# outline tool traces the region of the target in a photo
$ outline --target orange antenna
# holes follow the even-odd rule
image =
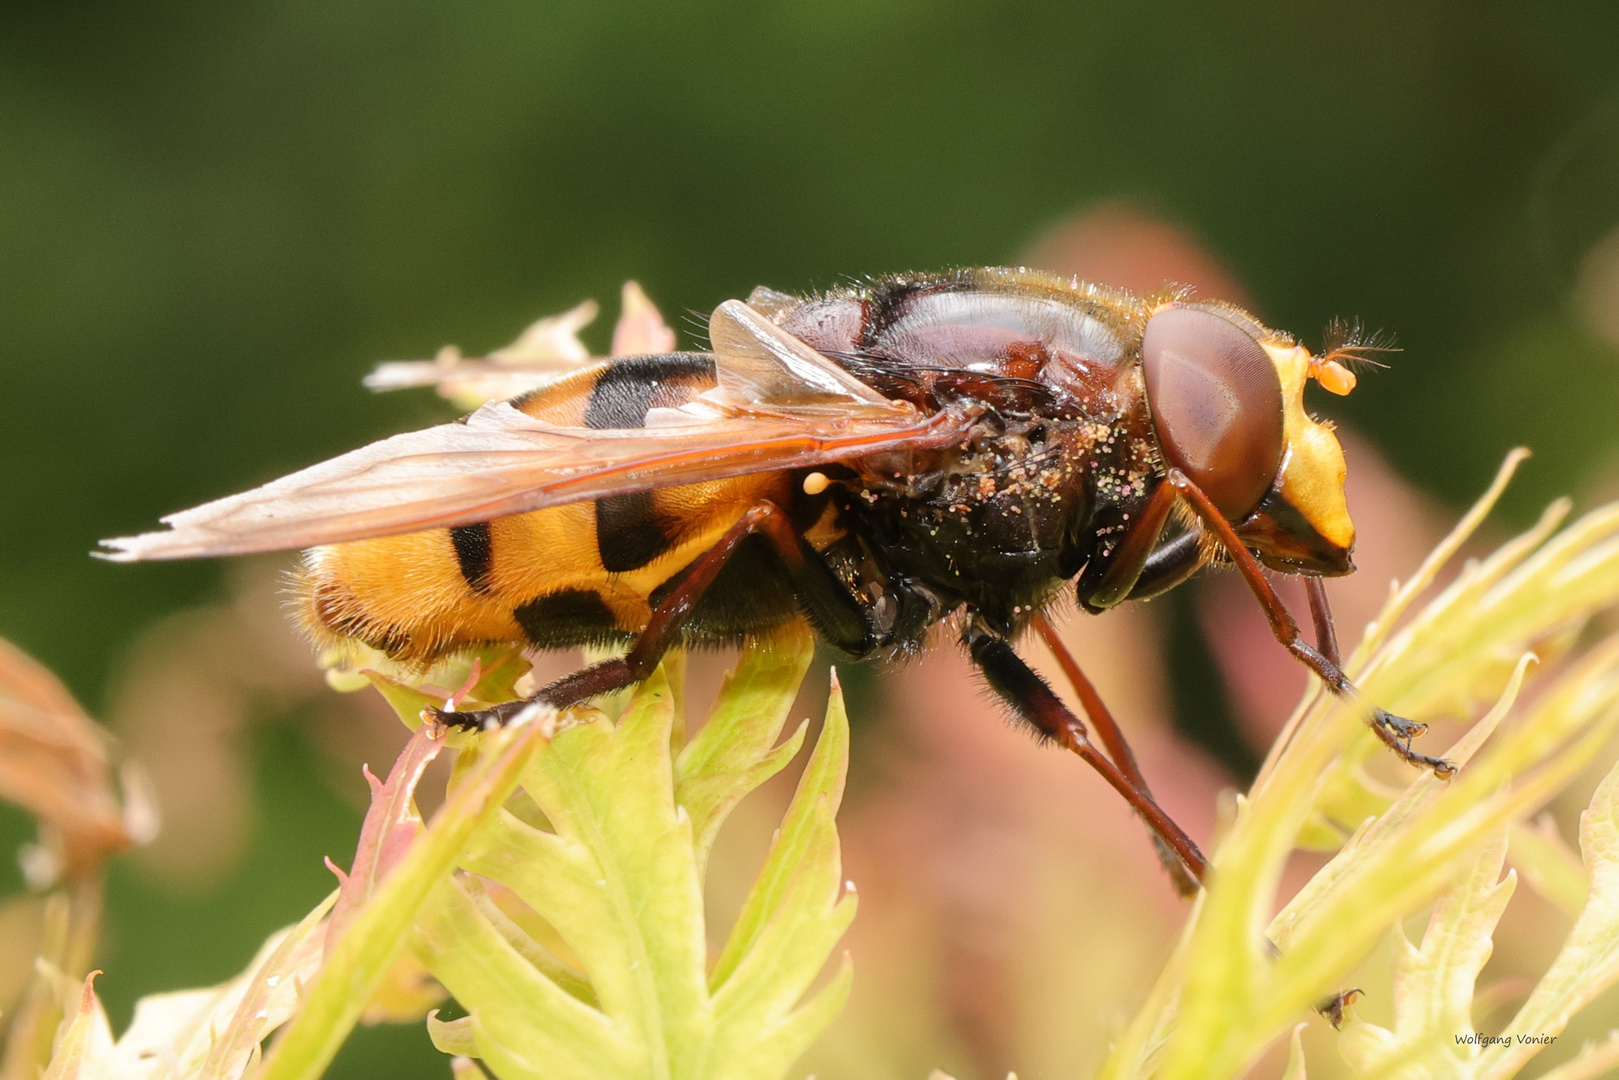
[[[1311,357],[1309,364],[1309,376],[1314,379],[1324,388],[1335,395],[1344,396],[1351,392],[1357,384],[1357,377],[1350,369],[1336,359],[1334,353],[1323,357]]]
[[[1355,386],[1357,381],[1353,368],[1365,365],[1384,367],[1388,366],[1366,354],[1396,352],[1391,339],[1379,332],[1368,332],[1360,322],[1335,319],[1327,327],[1321,355],[1311,357],[1309,375],[1329,391],[1340,396],[1348,394]]]

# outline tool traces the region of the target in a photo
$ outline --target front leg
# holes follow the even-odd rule
[[[1161,482],[1138,511],[1127,529],[1088,561],[1078,582],[1077,595],[1082,606],[1093,615],[1132,598],[1147,572],[1178,497],[1177,491]],[[1195,564],[1180,574],[1155,572],[1145,584],[1151,595],[1163,591],[1182,580],[1197,568]]]
[[[1354,698],[1357,690],[1335,661],[1304,640],[1299,627],[1263,574],[1258,561],[1241,540],[1231,523],[1219,512],[1207,495],[1179,470],[1171,468],[1163,484],[1185,498],[1202,523],[1228,553],[1265,612],[1276,640],[1313,672],[1339,697]],[[1456,768],[1451,762],[1412,750],[1411,740],[1426,731],[1426,726],[1373,707],[1371,711],[1371,728],[1382,742],[1408,763],[1429,768],[1441,779],[1454,775]],[[1324,591],[1320,596],[1316,622],[1323,646],[1335,654],[1337,641],[1330,631],[1330,616],[1325,616]]]

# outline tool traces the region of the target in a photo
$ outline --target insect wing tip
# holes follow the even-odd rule
[[[135,536],[106,539],[99,542],[102,550],[91,551],[90,556],[104,561],[120,563],[173,560],[219,553],[208,549],[207,545],[199,545],[197,535],[173,528],[166,530],[140,534]]]
[[[123,537],[102,540],[98,542],[101,548],[107,550],[93,550],[88,553],[92,558],[109,562],[132,562],[140,560],[139,547],[140,537]]]

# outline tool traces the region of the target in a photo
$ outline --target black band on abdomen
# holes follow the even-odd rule
[[[450,538],[461,573],[469,587],[475,592],[486,592],[489,585],[488,577],[493,563],[491,528],[487,521],[449,528]]]

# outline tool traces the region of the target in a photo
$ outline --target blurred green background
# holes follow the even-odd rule
[[[1509,445],[1528,442],[1538,454],[1509,501],[1519,520],[1553,495],[1604,485],[1619,449],[1619,353],[1577,303],[1589,253],[1619,222],[1619,6],[1609,3],[998,3],[822,0],[818,3],[421,3],[155,0],[141,5],[33,0],[0,6],[0,631],[58,670],[94,712],[122,648],[159,616],[219,594],[218,564],[113,567],[85,557],[98,538],[149,529],[160,514],[256,483],[389,432],[447,415],[429,395],[368,396],[358,379],[377,359],[426,356],[448,341],[475,353],[506,343],[527,321],[594,295],[611,309],[620,281],[636,277],[673,320],[764,283],[790,291],[833,285],[849,275],[1005,261],[1061,216],[1094,201],[1127,198],[1199,236],[1249,289],[1263,317],[1312,341],[1333,315],[1394,331],[1404,352],[1331,411],[1373,437],[1407,477],[1452,505],[1478,492]],[[346,850],[358,816],[307,765],[310,749],[292,727],[272,727],[255,745],[262,803],[254,855],[232,879],[199,896],[173,897],[126,870],[116,872],[105,992],[117,1024],[137,995],[232,974],[266,931],[305,909],[330,886],[317,857]],[[418,1030],[365,1035],[341,1075],[404,1075],[391,1061],[423,1040]]]

